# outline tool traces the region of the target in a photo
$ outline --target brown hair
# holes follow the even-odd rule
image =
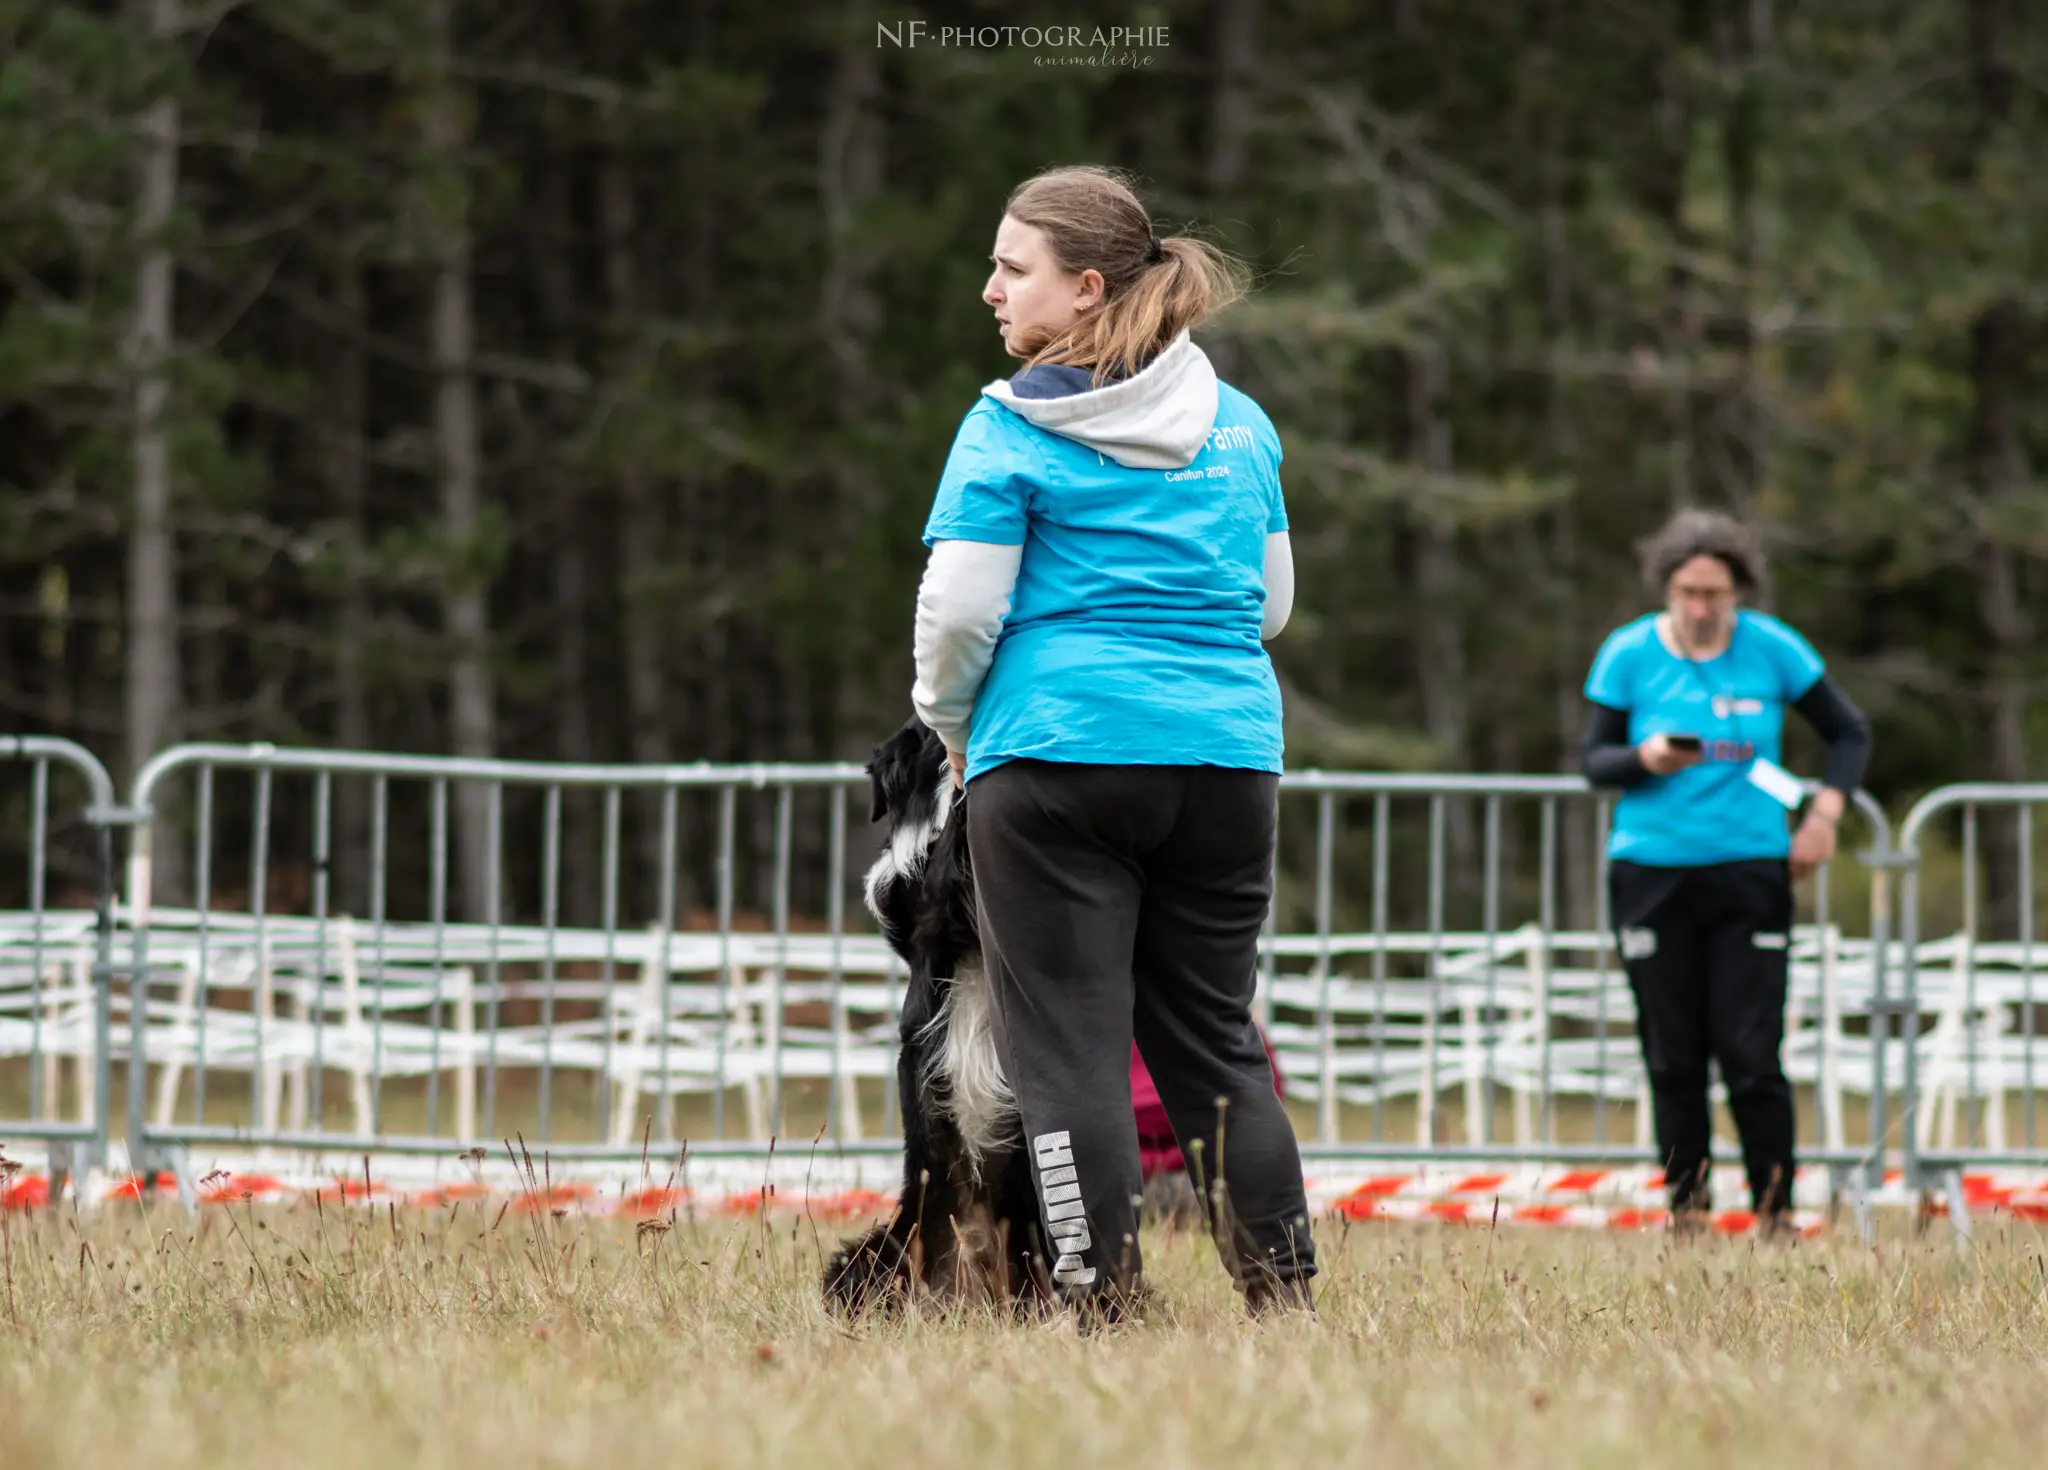
[[[1147,212],[1123,174],[1096,166],[1067,166],[1043,172],[1015,188],[1005,205],[1005,214],[1044,233],[1060,268],[1072,275],[1091,268],[1101,273],[1106,287],[1101,304],[1065,331],[1036,347],[1030,360],[1092,368],[1095,387],[1113,375],[1130,376],[1141,370],[1174,339],[1245,295],[1245,270],[1238,261],[1204,241],[1186,236],[1157,237]]]
[[[1762,536],[1757,529],[1723,513],[1689,508],[1678,512],[1657,532],[1636,544],[1643,576],[1650,591],[1659,598],[1666,596],[1669,580],[1683,564],[1697,556],[1710,556],[1722,562],[1728,569],[1738,591],[1751,596],[1764,588],[1766,569]]]

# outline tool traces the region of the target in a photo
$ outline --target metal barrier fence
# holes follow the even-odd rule
[[[0,913],[0,1064],[14,1063],[0,1071],[0,1139],[31,1139],[47,1144],[55,1173],[96,1163],[104,1156],[110,1087],[108,986],[113,928],[110,911],[113,883],[112,826],[116,820],[113,780],[89,751],[67,740],[42,737],[0,737],[0,773],[12,777],[0,789],[0,832],[19,838],[0,848],[0,904],[18,895],[23,907]],[[58,800],[66,783],[84,798],[74,815],[70,802]],[[52,902],[52,877],[72,894],[73,902]],[[65,1063],[72,1073],[72,1107],[64,1106]]]
[[[856,1155],[892,1153],[901,966],[866,918],[858,888],[875,846],[858,766],[577,766],[212,745],[168,749],[144,767],[125,812],[98,762],[68,742],[19,739],[0,746],[30,777],[21,812],[24,909],[0,915],[0,1117],[0,1136],[103,1149],[117,1131],[141,1168],[232,1154],[451,1156],[519,1135],[559,1159],[628,1161],[688,1139],[692,1154],[759,1154],[780,1138]],[[1609,802],[1577,778],[1304,773],[1283,778],[1279,883],[1261,963],[1259,1003],[1310,1158],[1649,1163],[1650,1122],[1632,1004],[1607,922],[1604,846]],[[1982,1164],[2042,1162],[2035,1107],[2048,1056],[2036,1019],[2032,808],[2048,787],[1953,787],[1922,800],[1894,843],[1882,809],[1859,793],[1868,846],[1803,887],[1787,1005],[1786,1067],[1801,1095],[1801,1159],[1875,1185],[1894,1146],[1912,1182]],[[1923,834],[1961,813],[1964,917],[1957,938],[1927,938]],[[2018,835],[1980,905],[1978,808],[2008,809]],[[84,825],[52,824],[51,773],[82,783]],[[113,902],[112,826],[133,825],[125,902]],[[51,904],[47,879],[63,845],[74,900]],[[1890,935],[1889,883],[1903,870],[1902,934]],[[77,1080],[69,1117],[49,1079],[68,1064]]]
[[[564,1159],[632,1158],[650,1141],[758,1151],[773,1137],[819,1135],[841,1149],[889,1145],[901,968],[858,904],[859,877],[876,843],[845,811],[865,782],[859,767],[592,767],[190,745],[162,753],[138,776],[128,902],[133,977],[114,1038],[129,1064],[127,1135],[139,1152],[233,1145],[440,1154],[520,1133]],[[1281,882],[1261,971],[1261,1010],[1313,1153],[1643,1162],[1652,1152],[1632,1004],[1606,929],[1602,800],[1577,778],[1300,774],[1283,780]],[[1797,935],[1790,1070],[1815,1099],[1807,1156],[1836,1165],[1869,1157],[1850,1129],[1851,1101],[1881,1119],[1885,1086],[1846,1028],[1882,994],[1883,933],[1844,934],[1823,877],[1814,921]],[[159,862],[184,850],[191,892],[175,907],[151,891]],[[575,872],[598,875],[577,920],[565,893]],[[1877,852],[1890,850],[1882,811],[1863,801]],[[633,865],[659,875],[634,909]],[[463,804],[482,842],[459,841]],[[1576,821],[1581,873],[1565,857]]]
[[[2048,965],[2048,948],[2040,937],[2042,893],[2034,809],[2048,802],[2048,785],[1961,784],[1936,789],[1914,805],[1901,825],[1899,838],[1903,870],[1901,1035],[1889,1044],[1900,1051],[1912,1116],[1900,1142],[1909,1181],[1919,1186],[1940,1179],[1954,1198],[1965,1195],[1964,1169],[2048,1165],[2048,1127],[2039,1116],[2043,1087],[2048,1084],[2048,1040],[2037,977]],[[1948,821],[1958,823],[1958,912],[1940,914],[1925,889],[1926,836]]]
[[[848,796],[866,786],[860,766],[660,767],[577,766],[188,745],[160,753],[139,775],[129,884],[130,966],[127,1133],[140,1158],[208,1144],[441,1155],[519,1134],[561,1159],[627,1159],[687,1137],[697,1153],[812,1130],[816,1110],[839,1149],[893,1146],[864,1139],[862,1082],[874,1101],[889,1104],[901,968],[878,936],[848,929]],[[151,889],[174,840],[189,841],[190,894],[175,908]],[[630,881],[629,851],[647,859],[653,889]],[[572,872],[596,876],[596,890],[570,899]],[[798,861],[799,846],[823,857],[821,873]],[[691,893],[707,900],[703,913],[683,909]]]
[[[1605,850],[1609,800],[1576,777],[1341,774],[1307,773],[1283,780],[1282,881],[1265,955],[1264,997],[1269,1029],[1292,1093],[1315,1106],[1310,1155],[1366,1152],[1384,1158],[1650,1163],[1654,1156],[1646,1077],[1633,1031],[1635,1010],[1608,923]],[[1880,1167],[1867,1140],[1883,1133],[1887,1084],[1883,1058],[1855,1029],[1885,1005],[1890,829],[1881,808],[1862,792],[1854,803],[1869,833],[1867,908],[1844,930],[1830,864],[1811,883],[1811,915],[1793,934],[1786,1067],[1808,1097],[1800,1156],[1816,1165]],[[1281,913],[1306,907],[1307,922],[1285,933]],[[1313,802],[1312,828],[1290,821],[1290,811]]]

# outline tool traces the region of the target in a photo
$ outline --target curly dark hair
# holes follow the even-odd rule
[[[1664,597],[1671,577],[1688,561],[1701,555],[1714,557],[1726,565],[1738,591],[1746,596],[1757,594],[1765,584],[1766,560],[1761,533],[1754,527],[1723,513],[1689,508],[1678,512],[1660,530],[1638,542],[1636,547],[1645,583],[1654,596]]]

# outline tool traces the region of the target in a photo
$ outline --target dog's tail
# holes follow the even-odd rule
[[[995,1045],[991,983],[980,955],[958,965],[939,1011],[926,1027],[925,1038],[936,1043],[929,1048],[925,1084],[945,1102],[977,1178],[984,1159],[1017,1139],[1019,1120],[1015,1099]]]

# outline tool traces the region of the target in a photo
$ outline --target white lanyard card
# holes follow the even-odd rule
[[[1800,780],[1775,762],[1759,756],[1751,763],[1746,779],[1789,810],[1798,806],[1803,799],[1804,789]]]

